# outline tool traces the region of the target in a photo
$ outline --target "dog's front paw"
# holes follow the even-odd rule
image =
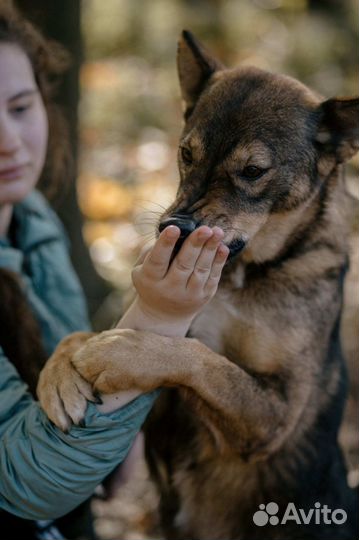
[[[40,375],[37,390],[37,394],[41,405],[47,415],[53,423],[63,431],[68,431],[73,423],[77,425],[82,425],[87,406],[87,400],[97,402],[98,398],[94,397],[91,386],[74,368],[71,363],[71,359],[76,350],[84,344],[94,333],[79,332],[69,336],[62,341],[56,349],[46,364]]]
[[[87,381],[92,384],[95,393],[110,394],[123,390],[131,389],[135,387],[135,382],[133,376],[131,363],[138,362],[140,354],[140,347],[136,348],[136,331],[124,329],[113,329],[115,330],[105,331],[92,338],[80,349],[75,353],[72,359],[72,364],[78,373]]]
[[[166,350],[163,342],[170,339],[155,334],[127,329],[115,329],[103,332],[92,338],[73,356],[72,363],[75,369],[80,373],[83,378],[92,384],[95,393],[110,394],[123,390],[138,389],[145,392],[150,391],[160,386],[162,382],[158,368],[159,363],[163,364],[163,357]]]

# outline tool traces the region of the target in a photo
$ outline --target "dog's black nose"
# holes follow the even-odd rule
[[[180,229],[181,233],[180,238],[184,239],[197,228],[198,224],[187,216],[183,215],[174,215],[162,221],[159,225],[159,232],[161,232],[167,227],[171,225],[175,225]]]

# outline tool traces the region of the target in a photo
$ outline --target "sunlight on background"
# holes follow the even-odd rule
[[[176,147],[182,123],[175,59],[177,38],[183,28],[189,28],[228,65],[247,64],[296,76],[326,96],[354,94],[356,90],[356,69],[353,50],[357,29],[355,0],[213,0],[205,2],[201,0],[88,0],[82,4],[85,59],[81,74],[80,135],[80,174],[78,189],[80,205],[85,218],[84,235],[97,269],[102,276],[122,291],[130,284],[130,271],[141,247],[153,241],[156,224],[163,210],[174,198],[178,177],[176,162]],[[357,185],[350,181],[351,190],[357,189]]]

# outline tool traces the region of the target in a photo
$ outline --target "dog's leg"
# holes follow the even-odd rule
[[[71,359],[73,355],[87,340],[96,334],[89,332],[76,332],[62,340],[59,344],[41,372],[37,388],[37,394],[41,405],[47,415],[57,426],[66,431],[70,428],[72,421],[76,424],[80,423],[85,413],[87,405],[87,400],[96,401],[96,399],[93,395],[91,387],[79,374],[73,367],[71,363]]]
[[[308,384],[309,369],[304,379],[295,369],[295,359],[290,359],[293,367],[289,375],[282,372],[263,375],[248,372],[194,339],[182,338],[170,338],[132,330],[113,330],[101,334],[90,340],[73,356],[73,364],[83,377],[94,385],[95,390],[102,393],[110,393],[131,388],[149,391],[162,386],[181,388],[184,397],[198,409],[198,413],[213,431],[222,450],[236,451],[246,458],[264,456],[278,448],[296,425],[297,421],[308,401],[312,384]],[[303,367],[303,358],[300,372]]]

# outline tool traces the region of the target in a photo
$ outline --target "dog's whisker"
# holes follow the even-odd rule
[[[154,215],[160,217],[162,214],[162,212],[151,210],[144,210],[138,215]]]
[[[155,226],[157,224],[157,220],[147,219],[142,219],[140,220],[136,220],[134,221],[134,225],[151,225]]]
[[[150,237],[148,238],[144,238],[142,243],[141,244],[142,248],[143,248],[152,243],[155,239],[155,237]]]
[[[152,231],[148,232],[142,233],[139,233],[139,237],[144,238],[148,237],[149,238],[156,238],[156,234]]]
[[[154,222],[158,221],[159,216],[155,215],[151,215],[141,214],[137,216],[136,215],[136,220],[145,220],[150,221],[150,220]]]
[[[167,209],[167,207],[165,207],[161,204],[155,201],[148,200],[144,199],[137,199],[138,202],[146,203],[146,206],[142,206],[138,205],[138,206],[143,208],[146,209],[152,206],[156,206],[162,210],[162,211],[166,211]]]

